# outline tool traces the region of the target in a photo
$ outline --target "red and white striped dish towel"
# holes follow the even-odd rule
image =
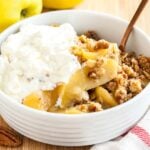
[[[118,138],[115,140],[101,144],[94,145],[91,149],[92,150],[150,150],[150,108],[149,110],[144,117],[140,120],[138,124],[131,129],[126,135],[120,138]]]

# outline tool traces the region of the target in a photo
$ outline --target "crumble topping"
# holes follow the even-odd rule
[[[130,79],[129,82],[129,87],[130,91],[134,93],[138,93],[142,90],[141,81],[140,79]]]
[[[84,113],[91,112],[95,112],[103,110],[101,104],[97,102],[87,102],[89,103],[77,105],[75,108],[78,110],[82,111],[80,112],[86,112]]]
[[[150,79],[150,58],[142,55],[136,56],[135,53],[131,52],[132,53],[122,53],[121,56],[121,60],[119,69],[117,77],[103,86],[107,89],[112,93],[115,93],[114,96],[116,100],[120,103],[122,103],[130,99],[136,95],[137,94],[141,92],[143,88],[147,85]]]
[[[123,86],[117,86],[119,87],[115,90],[115,94],[114,95],[117,101],[120,101],[118,102],[122,103],[122,101],[126,99],[127,95],[127,91],[125,87]]]
[[[101,66],[104,62],[103,56],[99,58],[101,59],[86,59],[83,55],[83,51],[90,52],[96,52],[103,49],[110,49],[113,51],[109,52],[109,58],[116,59],[119,63],[118,69],[118,73],[117,77],[102,86],[107,90],[108,90],[111,95],[115,98],[117,102],[122,103],[130,99],[140,92],[141,92],[143,88],[147,85],[150,79],[150,58],[142,55],[136,56],[134,52],[126,53],[128,52],[123,52],[120,54],[120,58],[121,59],[117,60],[115,48],[117,47],[112,47],[108,41],[96,39],[91,36],[87,35],[88,36],[84,35],[79,36],[79,47],[74,48],[73,53],[73,54],[77,56],[81,64],[85,64],[89,69],[88,77],[92,79],[99,79],[105,72],[105,70],[101,68]],[[93,93],[93,97],[95,98],[94,95]]]

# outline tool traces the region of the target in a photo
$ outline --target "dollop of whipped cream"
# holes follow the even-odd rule
[[[77,35],[75,31],[71,25],[66,23],[61,25],[57,27],[42,25],[36,25],[30,24],[21,26],[20,31],[16,33],[9,36],[6,41],[2,44],[1,48],[0,65],[0,86],[1,90],[5,92],[8,95],[18,100],[22,100],[27,95],[34,91],[41,90],[50,90],[54,88],[57,84],[62,82],[67,83],[71,76],[75,71],[81,67],[76,57],[70,53],[70,48],[76,44],[77,40]]]

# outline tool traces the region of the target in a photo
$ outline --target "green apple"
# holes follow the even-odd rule
[[[2,31],[12,24],[18,22],[18,21],[27,17],[29,17],[33,15],[39,14],[42,10],[42,0],[0,0],[0,32]]]

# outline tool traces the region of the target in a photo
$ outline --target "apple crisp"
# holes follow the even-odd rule
[[[142,55],[137,56],[135,53],[121,52],[118,47],[117,44],[108,42],[107,40],[100,39],[96,33],[92,31],[88,31],[86,34],[78,36],[78,39],[76,45],[72,46],[70,50],[71,54],[76,56],[81,66],[81,68],[74,72],[67,84],[61,83],[54,90],[48,91],[42,93],[42,97],[32,96],[32,94],[27,97],[23,99],[23,104],[34,108],[50,112],[70,114],[75,114],[95,112],[110,108],[118,105],[127,101],[142,91],[150,81],[150,58]],[[41,102],[45,96],[46,98],[47,107],[40,106],[43,102],[38,103],[40,97]]]

